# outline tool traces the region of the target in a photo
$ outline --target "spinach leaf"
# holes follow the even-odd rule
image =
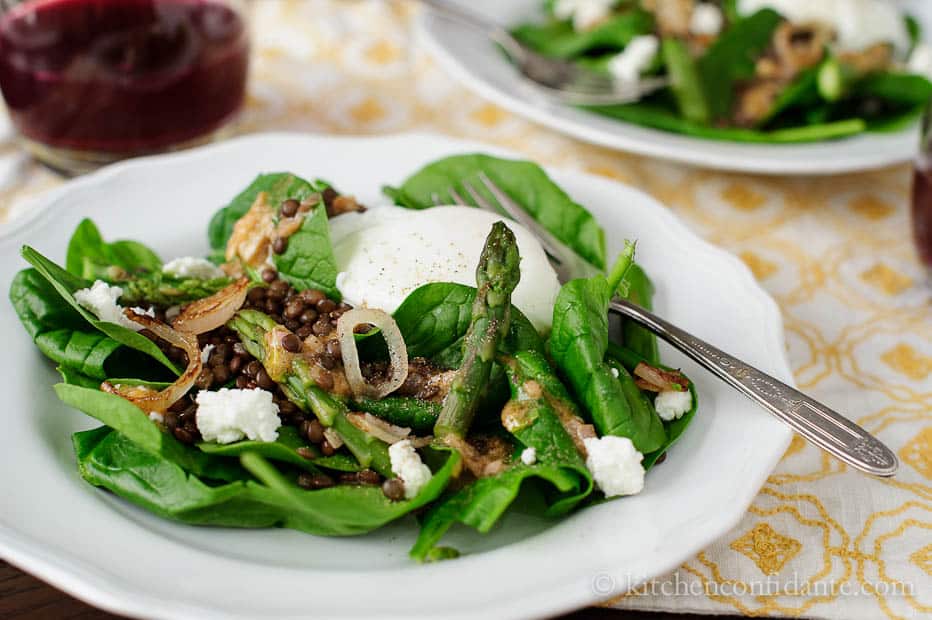
[[[100,381],[107,378],[108,373],[105,367],[105,362],[123,345],[99,332],[88,332],[65,329],[44,332],[37,337],[35,343],[42,353],[62,366],[72,369],[82,374]]]
[[[80,222],[68,244],[65,264],[68,272],[85,279],[95,279],[100,269],[114,266],[122,268],[129,272],[146,271],[159,271],[163,263],[156,253],[144,245],[135,241],[125,240],[109,243],[105,242],[93,221],[89,219],[85,219]]]
[[[694,385],[690,380],[689,387],[692,397],[692,408],[679,419],[663,423],[666,434],[666,441],[656,450],[645,455],[642,464],[645,469],[650,469],[658,460],[683,434],[694,418],[698,410],[698,395]],[[652,364],[649,360],[637,352],[625,347],[609,342],[607,361],[620,369],[622,367],[629,372],[633,372],[636,366],[642,362]],[[665,366],[657,365],[667,370],[673,370]]]
[[[699,60],[699,71],[709,107],[712,119],[727,119],[731,114],[737,83],[755,76],[756,61],[769,45],[775,31],[782,19],[778,13],[770,9],[763,9],[751,15],[739,20],[722,33]]]
[[[118,432],[141,449],[168,460],[187,471],[209,478],[224,480],[237,480],[243,478],[242,470],[234,461],[212,456],[185,445],[163,431],[139,408],[120,396],[85,387],[61,383],[54,386],[56,394],[64,404],[73,407],[98,420]]]
[[[454,283],[428,283],[411,292],[394,313],[393,316],[404,338],[409,356],[443,360],[448,367],[458,367],[462,353],[461,345],[470,323],[472,307],[476,293],[476,288]],[[505,351],[511,353],[523,350],[543,351],[543,344],[540,336],[527,318],[517,308],[512,307],[509,332],[503,344]]]
[[[890,72],[880,72],[869,75],[854,86],[853,95],[864,97],[875,97],[885,101],[908,106],[925,105],[932,96],[932,83],[926,78],[920,75]]]
[[[549,343],[554,362],[568,381],[578,400],[588,412],[600,435],[615,435],[630,438],[639,451],[646,454],[659,448],[666,439],[662,423],[655,412],[645,412],[639,407],[632,408],[620,383],[604,360],[608,344],[608,304],[614,288],[604,276],[597,276],[590,279],[579,279],[571,281],[562,287],[555,304],[553,327]]]
[[[460,182],[471,179],[477,188],[491,200],[490,196],[476,179],[483,172],[510,197],[518,203],[547,230],[589,262],[601,269],[605,267],[604,233],[595,218],[583,207],[575,202],[537,165],[531,162],[505,159],[479,154],[448,157],[431,163],[407,179],[400,188],[386,187],[383,191],[399,205],[410,208],[421,209],[433,207],[435,195],[447,201],[451,187],[461,189]],[[460,191],[465,197],[468,192]]]
[[[450,527],[457,522],[469,525],[484,533],[489,531],[517,497],[524,481],[535,478],[549,484],[551,492],[546,513],[552,517],[564,514],[574,508],[593,491],[592,478],[570,436],[564,428],[557,412],[558,408],[574,409],[571,402],[548,390],[546,386],[559,383],[543,356],[534,352],[523,352],[506,362],[513,398],[501,414],[506,425],[523,446],[535,448],[537,461],[529,466],[518,460],[501,474],[481,478],[445,498],[429,511],[425,517],[417,540],[409,555],[421,562],[432,556],[436,545]],[[524,387],[533,379],[545,387],[542,392],[528,393]]]
[[[777,128],[765,131],[761,130],[732,127],[721,127],[692,122],[683,118],[671,107],[654,100],[636,103],[608,106],[588,107],[590,111],[634,124],[686,135],[708,139],[752,143],[770,143],[774,144],[811,142],[842,138],[862,133],[869,128],[865,119],[852,117],[801,126]]]
[[[629,348],[641,355],[653,365],[659,364],[660,360],[657,338],[652,332],[631,319],[624,318],[622,322],[622,342]],[[653,309],[653,301],[654,287],[648,275],[640,265],[634,263],[628,271],[625,279],[628,287],[627,299],[649,311]]]
[[[329,227],[326,211],[322,202],[304,219],[300,229],[289,237],[286,252],[273,255],[273,260],[280,276],[299,290],[320,289],[330,297],[339,300],[341,295],[336,285],[337,267],[330,238]]]
[[[89,324],[115,341],[146,354],[162,363],[166,367],[177,374],[177,368],[164,354],[155,343],[139,333],[116,324],[99,320],[92,314],[77,303],[73,295],[75,291],[88,287],[87,282],[60,267],[29,246],[23,246],[22,255],[51,286],[63,300]]]
[[[311,472],[316,472],[323,468],[345,472],[355,472],[363,469],[353,456],[338,453],[328,457],[322,455],[317,448],[300,438],[295,428],[290,426],[282,426],[278,432],[278,439],[274,442],[246,440],[228,444],[221,444],[201,442],[196,446],[205,453],[218,456],[239,457],[246,453],[255,453],[267,459],[291,464]],[[295,451],[299,448],[304,448],[316,456],[311,460],[304,458]]]
[[[15,275],[10,287],[9,295],[12,306],[28,334],[34,339],[44,332],[59,329],[81,330],[90,328],[82,314],[70,305],[38,270],[30,268],[22,270]]]
[[[163,517],[191,524],[254,528],[280,526],[324,536],[343,536],[363,534],[382,526],[434,500],[444,489],[459,464],[458,455],[451,454],[418,496],[410,500],[394,502],[387,499],[378,487],[342,485],[315,491],[302,491],[257,453],[245,453],[239,460],[257,480],[236,481],[220,485],[208,484],[187,472],[170,459],[143,449],[126,437],[106,427],[75,434],[74,442],[82,477],[90,483],[104,488]]]
[[[293,198],[300,201],[319,190],[309,182],[289,173],[271,173],[260,175],[244,190],[239,194],[226,206],[220,209],[211,219],[208,229],[209,246],[221,256],[232,233],[235,223],[247,212],[261,192],[267,193],[269,204],[277,206],[286,199]]]
[[[547,56],[569,59],[594,51],[620,51],[636,36],[653,33],[654,27],[654,19],[652,13],[639,9],[633,9],[614,16],[590,30],[579,32],[575,30],[570,20],[550,20],[541,24],[522,24],[511,32],[517,39],[537,52]]]

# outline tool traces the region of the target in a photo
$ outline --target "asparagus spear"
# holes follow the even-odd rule
[[[477,294],[473,305],[471,323],[464,340],[464,356],[462,364],[455,375],[434,429],[435,436],[441,439],[465,437],[474,418],[481,393],[488,382],[497,349],[509,329],[511,302],[511,295],[520,278],[519,262],[520,258],[514,234],[503,222],[496,222],[486,240],[477,269]]]
[[[441,408],[439,404],[414,398],[388,396],[382,399],[375,399],[364,397],[355,397],[350,404],[357,410],[369,413],[385,420],[392,424],[404,427],[409,427],[416,433],[429,433],[436,423]]]
[[[116,280],[111,282],[124,289],[119,301],[124,305],[130,305],[147,302],[165,306],[177,305],[187,303],[210,296],[228,286],[234,281],[230,278],[222,277],[208,280],[167,278],[158,273],[122,281]]]
[[[324,427],[331,427],[340,435],[347,447],[363,467],[369,467],[388,477],[393,477],[387,444],[367,434],[349,422],[346,416],[348,412],[346,405],[315,384],[307,360],[295,356],[279,382],[288,398],[303,411],[312,411]],[[274,329],[285,330],[268,316],[255,310],[241,310],[227,325],[238,333],[247,351],[267,367],[280,367],[280,360],[273,359],[278,351],[267,346],[267,335]]]

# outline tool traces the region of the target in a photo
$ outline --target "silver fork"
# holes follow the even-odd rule
[[[597,72],[581,67],[576,63],[544,56],[530,49],[519,41],[505,28],[468,9],[461,6],[450,0],[421,0],[422,4],[429,6],[433,11],[483,31],[493,41],[499,44],[524,77],[550,98],[571,105],[607,105],[633,102],[668,85],[667,78],[647,78],[634,82],[616,80],[609,73]]]
[[[632,319],[647,328],[788,425],[805,438],[854,468],[873,475],[892,477],[898,469],[898,461],[894,453],[884,444],[865,430],[831,409],[788,385],[657,316],[626,300],[616,297],[611,301],[610,311]],[[482,172],[477,176],[479,186],[467,180],[459,184],[472,200],[468,202],[455,186],[448,190],[449,197],[455,204],[475,206],[494,213],[505,214],[522,225],[538,238],[551,261],[562,284],[574,278],[591,276],[599,271],[554,237]],[[431,200],[438,205],[447,203],[442,196],[434,195]]]

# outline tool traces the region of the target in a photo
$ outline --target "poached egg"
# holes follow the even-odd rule
[[[374,308],[393,313],[410,293],[424,284],[435,282],[452,282],[476,287],[475,273],[486,238],[495,222],[502,221],[514,232],[521,258],[521,278],[512,296],[512,303],[524,313],[538,331],[545,332],[550,330],[554,303],[560,288],[556,275],[539,243],[531,233],[517,223],[479,209],[460,206],[442,206],[420,211],[385,205],[360,213],[346,213],[330,220],[331,237],[338,269],[337,286],[346,301],[354,306]]]

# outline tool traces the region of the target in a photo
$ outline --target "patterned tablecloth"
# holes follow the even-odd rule
[[[253,7],[256,46],[249,102],[237,131],[285,130],[350,134],[429,130],[500,144],[548,164],[580,169],[631,184],[653,194],[706,239],[740,256],[782,308],[790,357],[799,386],[859,422],[894,448],[903,464],[895,480],[868,480],[796,438],[740,524],[721,540],[651,586],[651,591],[625,594],[595,579],[592,588],[614,607],[755,615],[811,616],[844,619],[932,617],[932,319],[929,292],[913,252],[908,222],[909,168],[904,167],[830,178],[782,179],[706,171],[587,146],[520,119],[466,91],[442,71],[418,46],[412,27],[416,6],[377,0],[258,0]],[[7,119],[0,112],[0,212],[5,220],[25,211],[34,197],[63,180],[30,161],[12,142]]]

